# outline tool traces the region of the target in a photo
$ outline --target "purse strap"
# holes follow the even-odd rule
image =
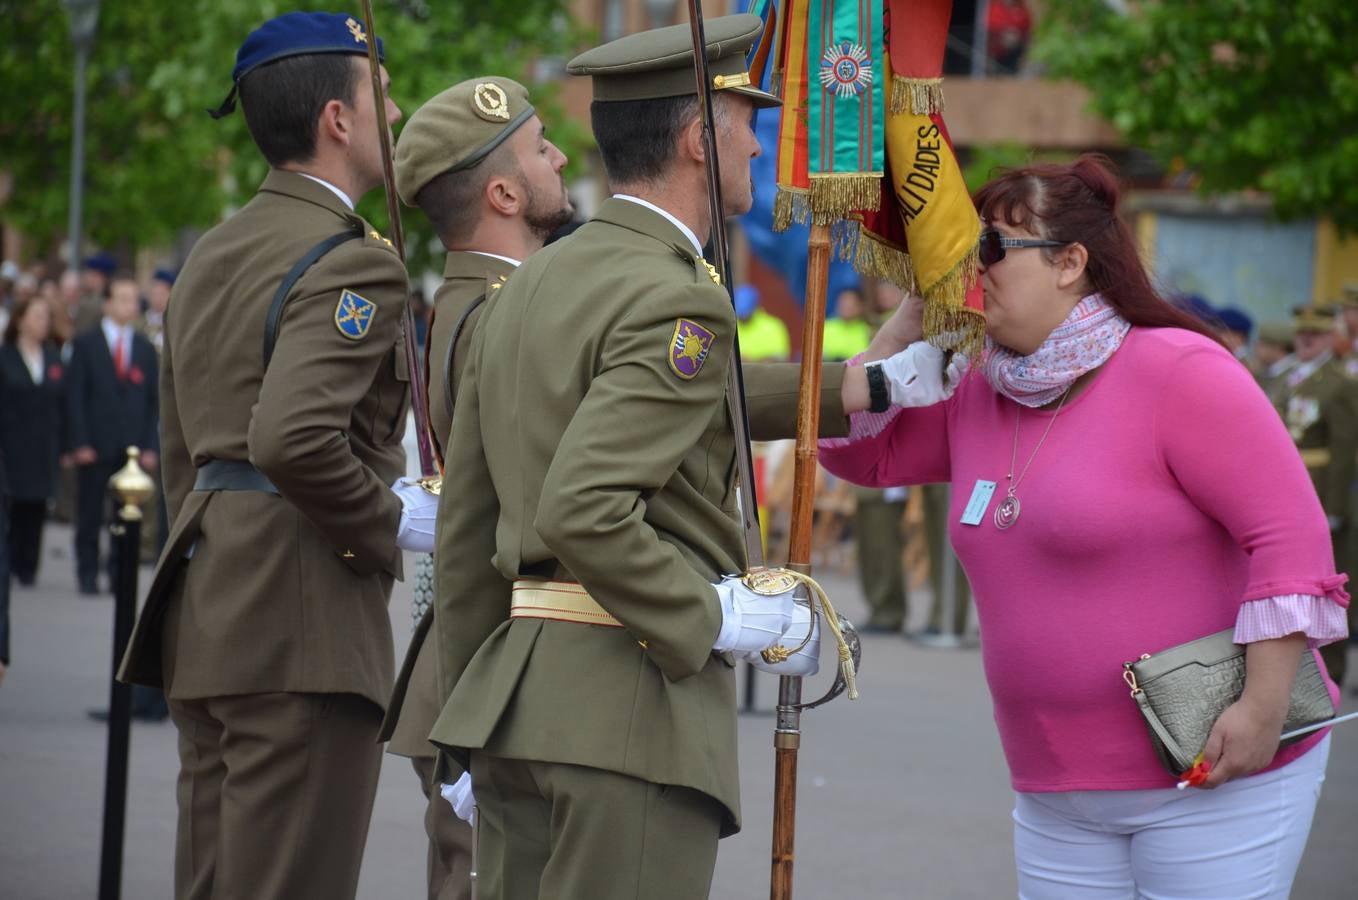
[[[1144,691],[1136,689],[1132,694],[1145,721],[1153,734],[1159,741],[1167,758],[1163,760],[1169,768],[1171,763],[1177,768],[1172,773],[1177,775],[1190,769],[1193,764],[1192,758],[1186,754],[1164,725],[1152,707]]]

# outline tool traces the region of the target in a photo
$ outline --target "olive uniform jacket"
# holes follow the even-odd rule
[[[433,297],[434,314],[428,340],[428,404],[431,432],[441,448],[446,446],[460,372],[464,366],[476,323],[487,303],[516,266],[503,259],[474,252],[454,251],[447,253],[443,283]],[[389,750],[402,756],[432,758],[436,750],[427,738],[442,705],[438,694],[434,642],[426,640],[432,621],[432,606],[418,623],[387,708],[380,739],[390,741]]]
[[[1354,479],[1358,449],[1358,383],[1348,376],[1339,360],[1329,359],[1297,384],[1290,384],[1290,373],[1284,375],[1274,386],[1275,402],[1310,474],[1326,514],[1341,521],[1346,526],[1352,524],[1350,486]]]
[[[124,680],[163,687],[174,700],[264,692],[350,692],[384,705],[392,686],[393,644],[387,605],[393,578],[400,576],[401,553],[395,544],[402,504],[388,486],[406,471],[401,442],[408,405],[408,380],[400,327],[408,290],[406,271],[393,248],[325,186],[298,174],[273,170],[248,205],[197,242],[176,284],[167,318],[162,364],[162,472],[172,529],[119,673]],[[263,355],[267,311],[287,272],[316,244],[347,229],[360,235],[325,254],[297,280],[287,296],[267,373]],[[195,490],[196,469],[213,460],[249,462],[277,488],[277,495],[263,490]]]
[[[704,792],[725,806],[724,835],[739,829],[734,660],[711,651],[722,617],[712,582],[746,568],[736,501],[736,440],[728,419],[724,390],[737,327],[731,304],[681,231],[657,212],[616,197],[575,234],[538,252],[516,272],[481,318],[462,376],[439,510],[434,618],[442,696],[449,697],[430,736],[454,766],[467,766],[469,748],[504,757],[589,766]],[[510,617],[510,582],[519,578],[577,580],[624,628]],[[785,378],[768,390],[752,385],[748,412],[761,437],[793,432],[796,384]],[[822,398],[831,430],[844,433],[843,409],[833,409],[843,370],[835,371]]]

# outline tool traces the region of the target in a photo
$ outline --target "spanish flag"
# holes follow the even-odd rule
[[[942,118],[942,65],[952,0],[900,0],[848,2],[841,0],[785,0],[777,25],[774,83],[784,102],[778,149],[778,194],[775,203],[774,229],[783,230],[793,221],[832,225],[837,251],[864,274],[884,278],[925,297],[925,336],[939,348],[975,354],[984,342],[984,321],[976,275],[979,223]]]

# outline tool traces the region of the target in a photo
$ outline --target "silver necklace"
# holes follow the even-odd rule
[[[1017,454],[1022,405],[1016,404],[1016,421],[1011,463],[1006,478],[1007,484],[1006,497],[996,508],[993,518],[996,527],[1001,530],[1006,530],[1015,524],[1021,512],[1021,504],[1016,495],[1016,491],[1046,439],[1070,392],[1069,386],[1062,396],[1054,413],[1041,437],[1015,481],[1014,474]]]

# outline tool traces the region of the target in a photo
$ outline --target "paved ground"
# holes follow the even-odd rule
[[[975,650],[926,650],[894,637],[868,636],[859,702],[839,701],[804,716],[795,892],[799,900],[905,898],[990,900],[1014,896],[1009,816],[1011,797]],[[96,896],[106,731],[85,717],[85,709],[107,703],[112,605],[110,598],[84,599],[75,594],[69,557],[69,530],[49,528],[47,557],[38,588],[15,589],[12,599],[13,668],[0,690],[0,899],[71,900]],[[173,726],[136,724],[133,735],[124,893],[131,900],[170,898],[176,757]],[[1324,793],[1294,897],[1332,900],[1358,896],[1358,724],[1336,737]],[[370,900],[421,897],[424,852],[418,789],[405,759],[386,757],[363,868],[361,897]],[[721,844],[714,900],[753,900],[767,896],[772,777],[771,717],[753,714],[740,721],[745,831]],[[848,579],[822,573],[847,614],[861,619],[862,600]],[[391,614],[402,645],[409,632],[408,592],[398,587]],[[775,683],[761,678],[760,705],[771,706]],[[917,596],[914,613],[923,612],[925,598]]]

